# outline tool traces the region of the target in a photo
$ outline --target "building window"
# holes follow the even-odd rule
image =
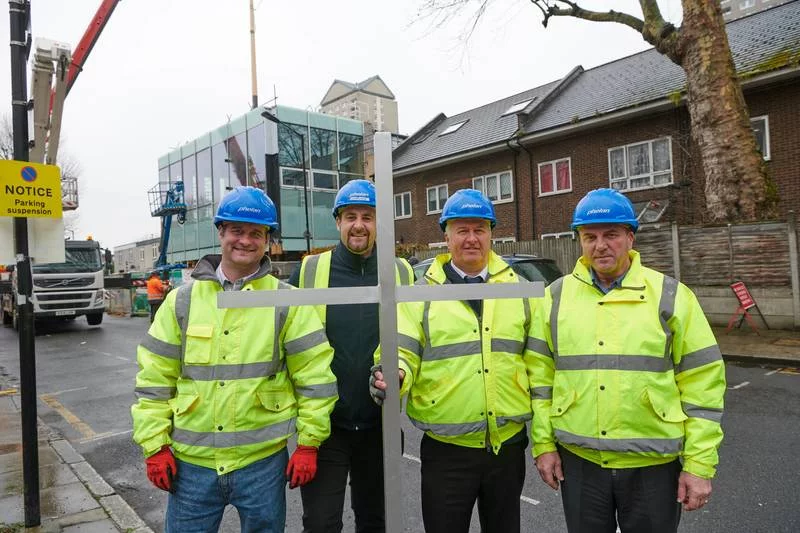
[[[142,263],[145,259],[145,255],[144,248],[143,248],[141,249],[140,250],[140,256],[139,258]]]
[[[158,257],[158,247],[157,245],[153,245],[152,248],[152,258],[155,259]]]
[[[281,187],[296,187],[303,188],[304,184],[303,177],[303,171],[290,168],[281,168]]]
[[[769,131],[768,116],[765,115],[751,118],[750,121],[756,140],[757,146],[764,159],[769,161],[770,157],[770,146]]]
[[[313,175],[313,188],[321,190],[334,191],[338,191],[338,183],[337,174],[332,172],[325,172],[317,170],[314,170]]]
[[[539,183],[539,196],[563,193],[568,192],[572,190],[571,179],[571,158],[565,158],[541,163],[538,165]]]
[[[516,113],[521,111],[526,108],[529,104],[535,100],[535,98],[532,98],[512,104],[503,114],[503,116]]]
[[[638,190],[668,185],[673,182],[671,148],[671,138],[667,137],[608,149],[610,186],[617,190]]]
[[[492,238],[491,240],[492,244],[494,244],[511,243],[516,242],[516,238],[512,236],[513,237],[504,237]]]
[[[739,8],[740,10],[744,10],[752,8],[755,6],[755,0],[744,0],[739,3]]]
[[[436,186],[427,188],[427,214],[432,214],[441,212],[444,205],[448,197],[448,184]]]
[[[411,192],[404,192],[394,195],[394,215],[395,219],[399,219],[410,218],[412,214],[411,205]]]
[[[443,131],[439,134],[439,136],[443,136],[454,132],[461,128],[468,121],[463,121],[456,123],[449,126]]]
[[[572,240],[576,240],[576,233],[572,231],[563,232],[547,233],[542,234],[540,238],[544,240],[545,239],[557,239],[568,238]]]
[[[472,183],[473,188],[478,190],[484,194],[494,203],[499,203],[508,202],[513,200],[513,185],[511,172],[501,172],[503,173],[494,174],[473,178]]]

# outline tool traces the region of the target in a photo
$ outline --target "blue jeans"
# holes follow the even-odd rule
[[[285,491],[285,471],[288,461],[288,451],[284,448],[280,452],[228,474],[218,475],[215,470],[195,465],[178,460],[178,475],[175,484],[175,492],[169,495],[165,528],[166,533],[214,533],[218,531],[226,505],[233,505],[238,511],[242,533],[282,533],[285,528],[286,500]]]

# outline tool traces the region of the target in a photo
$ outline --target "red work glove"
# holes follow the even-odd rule
[[[174,492],[173,483],[177,476],[177,467],[175,459],[168,445],[164,445],[159,452],[145,459],[147,476],[153,485],[162,490]]]
[[[289,488],[292,489],[306,484],[314,478],[317,468],[317,456],[318,448],[311,446],[298,445],[296,449],[289,460],[286,471],[286,476],[289,481]]]

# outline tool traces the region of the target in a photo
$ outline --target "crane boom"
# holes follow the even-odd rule
[[[115,8],[120,0],[103,0],[101,4],[84,34],[74,51],[67,76],[66,93],[68,94],[75,82],[84,65],[87,58],[97,41]]]

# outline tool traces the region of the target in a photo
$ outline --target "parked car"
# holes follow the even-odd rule
[[[510,264],[513,270],[521,277],[529,281],[541,281],[548,285],[563,275],[554,260],[533,255],[525,254],[513,254],[501,256],[503,260]],[[433,257],[419,262],[413,266],[415,279],[420,279],[424,274],[433,261]]]

